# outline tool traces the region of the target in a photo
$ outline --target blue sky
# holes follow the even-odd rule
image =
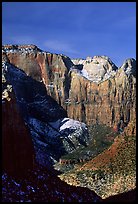
[[[121,66],[125,59],[130,58],[136,58],[136,2],[2,2],[2,44],[34,44],[43,50],[55,53],[64,54],[72,58],[81,58],[85,59],[87,56],[104,55],[108,56],[117,66]]]

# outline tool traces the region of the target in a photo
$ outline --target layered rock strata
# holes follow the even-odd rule
[[[54,54],[42,51],[35,46],[3,46],[3,56],[7,57],[10,62],[19,68],[23,70],[34,79],[38,81],[42,81],[45,85],[48,94],[56,100],[67,112],[69,117],[89,124],[102,123],[111,126],[113,126],[119,123],[121,119],[127,124],[131,121],[135,120],[136,96],[136,61],[133,59],[126,60],[120,68],[117,68],[113,62],[108,57],[102,56],[96,56],[92,58],[89,57],[85,60],[71,60],[64,55]]]

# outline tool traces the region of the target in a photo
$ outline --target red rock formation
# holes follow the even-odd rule
[[[104,124],[111,126],[117,125],[120,121],[120,118],[123,117],[124,122],[127,123],[135,119],[136,117],[136,78],[131,75],[130,77],[125,73],[124,68],[126,66],[131,66],[131,59],[128,64],[128,60],[118,71],[117,70],[115,75],[106,80],[102,82],[98,83],[93,82],[78,74],[76,70],[69,71],[69,67],[73,66],[70,59],[65,56],[40,51],[36,46],[32,47],[27,46],[22,48],[19,46],[16,48],[3,46],[3,55],[5,54],[11,63],[23,70],[30,76],[35,79],[39,81],[43,81],[46,87],[48,93],[60,104],[66,109],[68,113],[68,117],[81,121],[85,122],[88,124],[94,124],[98,122]],[[110,62],[108,63],[110,68],[112,67]]]
[[[119,123],[122,116],[124,117],[124,122],[134,120],[135,116],[135,104],[136,100],[135,96],[136,94],[135,79],[133,76],[131,82],[129,82],[128,78],[125,76],[121,78],[119,82],[118,77],[118,73],[115,77],[105,81],[98,84],[92,82],[80,76],[79,78],[77,74],[72,73],[71,81],[71,85],[69,98],[71,99],[72,103],[67,106],[68,113],[70,118],[78,119],[84,121],[84,117],[85,119],[87,124],[96,123],[96,121],[111,126],[113,126]],[[83,107],[82,109],[82,105],[83,103]]]
[[[34,151],[32,142],[30,134],[28,128],[26,127],[24,122],[17,107],[15,96],[12,92],[10,95],[11,100],[9,101],[5,100],[2,104],[2,165],[3,171],[5,171],[12,175],[17,176],[21,176],[25,175],[28,169],[32,169],[34,165]]]

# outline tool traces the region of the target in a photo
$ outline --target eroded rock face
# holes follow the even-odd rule
[[[129,59],[124,62],[122,66],[118,69],[112,61],[108,57],[104,56],[96,56],[92,58],[90,57],[85,60],[71,60],[67,57],[62,55],[54,54],[42,51],[36,47],[30,47],[28,46],[21,49],[19,45],[16,49],[12,47],[8,48],[3,47],[3,55],[5,55],[12,64],[23,70],[30,76],[35,79],[44,83],[48,94],[58,102],[67,112],[69,117],[89,124],[102,123],[111,126],[118,124],[121,118],[127,124],[131,121],[135,119],[136,97],[136,61],[133,59]]]
[[[118,123],[122,117],[125,123],[127,123],[135,118],[136,96],[136,79],[133,75],[127,76],[122,68],[116,72],[116,74],[114,77],[100,83],[96,83],[92,82],[77,74],[72,71],[72,77],[70,89],[70,93],[69,97],[71,101],[67,108],[69,117],[77,119],[84,121],[88,124],[97,123],[103,123],[107,125],[112,126]]]
[[[48,94],[53,97],[57,101],[62,104],[65,99],[68,98],[69,86],[69,82],[68,84],[69,79],[67,75],[68,75],[69,68],[73,66],[73,64],[71,60],[67,57],[63,55],[59,55],[46,52],[43,52],[39,49],[34,46],[30,45],[27,46],[3,46],[3,56],[6,55],[6,56],[10,62],[10,63],[23,70],[29,76],[38,81],[42,81],[45,84]]]

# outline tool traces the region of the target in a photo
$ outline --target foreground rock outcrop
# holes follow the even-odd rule
[[[4,74],[3,77],[3,85],[2,90],[3,88],[2,97],[2,163],[3,171],[8,173],[17,177],[24,176],[25,176],[28,170],[32,170],[34,166],[35,162],[35,154],[33,145],[29,130],[27,126],[25,124],[21,114],[17,105],[16,98],[13,90],[11,85],[9,85],[5,78],[5,81],[4,78]]]
[[[41,166],[38,166],[34,168],[34,170],[29,172],[26,178],[22,179],[23,178],[17,179],[13,177],[12,177],[5,173],[2,176],[2,184],[3,188],[2,195],[2,202],[102,202],[102,199],[95,192],[90,190],[87,188],[71,186],[60,180],[59,178],[46,168],[42,168]]]
[[[27,75],[38,81],[42,81],[46,87],[47,93],[59,103],[67,112],[70,118],[84,122],[88,124],[102,123],[113,127],[119,123],[121,119],[127,124],[136,118],[136,61],[133,59],[127,59],[120,68],[117,68],[115,64],[107,57],[103,56],[96,56],[92,58],[90,57],[85,60],[71,60],[67,57],[63,55],[49,53],[41,50],[35,46],[31,45],[25,46],[14,46],[3,46],[3,57],[7,57],[8,61],[20,69],[24,70]]]

